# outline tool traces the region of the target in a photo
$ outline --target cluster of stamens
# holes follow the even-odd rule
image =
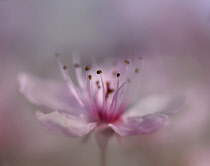
[[[107,100],[109,96],[109,95],[115,91],[114,89],[110,88],[110,82],[107,81],[106,84],[106,88],[105,99]],[[113,75],[117,77],[118,78],[119,78],[121,74],[117,72],[113,72]],[[101,89],[100,82],[98,81],[96,81],[96,85],[98,89]],[[85,71],[87,71],[91,70],[91,67],[90,66],[86,66],[85,69]],[[96,73],[100,75],[101,74],[103,73],[102,70],[97,70]],[[74,64],[75,69],[76,68],[79,68],[82,67],[78,64]],[[126,60],[123,62],[127,65],[128,65],[131,63],[127,60]],[[139,68],[136,68],[135,71],[135,73],[139,73],[140,72]],[[92,80],[92,75],[88,75],[88,79],[91,80]],[[64,70],[67,70],[67,66],[65,64],[63,67]],[[131,81],[129,77],[127,80],[128,83],[131,83]]]
[[[95,90],[91,88],[91,80],[93,79],[93,75],[89,74],[90,69],[91,71],[91,66],[87,66],[84,68],[86,72],[86,81],[81,79],[87,83],[82,83],[85,85],[82,85],[81,90],[86,90],[83,88],[87,88],[88,96],[87,98],[83,96],[81,92],[80,93],[80,88],[75,86],[75,85],[68,74],[66,65],[64,65],[63,68],[67,82],[70,82],[70,89],[83,106],[89,111],[93,113],[90,113],[95,116],[92,118],[102,121],[112,121],[117,119],[124,108],[124,106],[119,106],[122,108],[117,108],[118,98],[119,92],[126,83],[131,83],[131,78],[127,78],[124,83],[120,85],[119,77],[120,79],[121,75],[125,75],[124,74],[115,71],[114,70],[113,74],[117,79],[117,87],[112,89],[111,84],[110,79],[110,81],[106,81],[104,82],[102,75],[103,71],[102,70],[98,70],[97,69],[96,74],[100,75],[99,80],[96,80],[96,89],[98,89],[98,93],[101,89],[103,99],[102,103],[98,101],[99,99],[94,95],[96,95]],[[81,71],[82,71],[81,65],[75,62],[74,66],[77,71],[77,69]],[[135,68],[134,73],[138,73],[140,72],[139,68]],[[126,60],[123,62],[127,65],[130,65],[130,61]],[[90,100],[91,106],[87,104],[88,100]],[[59,64],[61,65],[62,64],[59,60]],[[112,95],[112,98],[110,98],[110,95]],[[76,77],[81,77],[81,75],[79,76]],[[124,94],[125,96],[126,98],[126,94]]]

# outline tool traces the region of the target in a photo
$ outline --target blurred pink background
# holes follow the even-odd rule
[[[186,93],[187,106],[185,110],[172,116],[171,124],[157,133],[150,135],[130,137],[124,138],[120,144],[113,138],[110,142],[108,153],[108,165],[121,166],[127,165],[136,166],[206,166],[210,165],[209,153],[210,141],[210,103],[210,87],[210,0],[195,1],[179,0],[140,1],[136,0],[123,0],[107,1],[85,0],[76,1],[34,0],[1,0],[0,5],[0,88],[0,166],[64,166],[68,165],[77,166],[97,166],[99,159],[99,150],[92,137],[86,144],[81,144],[81,139],[73,139],[47,131],[39,124],[34,115],[36,107],[30,104],[19,92],[17,78],[18,74],[22,72],[32,73],[47,78],[61,79],[54,53],[59,52],[67,64],[71,64],[71,53],[78,52],[82,58],[96,57],[100,59],[101,57],[110,58],[114,56],[139,55],[144,57],[143,81],[140,93],[146,94],[161,93],[175,94],[180,92]]]

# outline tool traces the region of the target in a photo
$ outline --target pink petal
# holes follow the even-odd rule
[[[82,108],[81,108],[76,100],[70,93],[66,85],[59,82],[49,80],[41,79],[31,75],[25,74],[20,74],[19,77],[20,92],[32,103],[42,107],[44,107],[48,109],[69,112],[70,109],[73,114],[81,113]]]
[[[122,122],[114,124],[109,124],[109,128],[110,127],[117,133],[122,136],[134,135],[143,134],[150,134],[155,132],[159,130],[168,123],[168,118],[166,115],[160,114],[150,114],[142,117],[138,117],[128,118],[126,119]]]
[[[38,119],[48,130],[62,134],[63,134],[70,137],[80,137],[85,135],[89,133],[96,125],[96,123],[88,123],[85,119],[81,117],[77,117],[59,113],[60,112],[55,112],[47,114],[44,114],[40,112],[37,112],[37,117]]]

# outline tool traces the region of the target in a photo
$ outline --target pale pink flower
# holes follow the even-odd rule
[[[37,117],[47,129],[72,137],[81,137],[88,134],[93,130],[96,131],[96,139],[101,146],[107,146],[100,143],[101,138],[99,133],[110,136],[114,133],[116,133],[120,136],[126,136],[142,134],[148,134],[156,132],[168,123],[168,113],[173,112],[179,109],[180,102],[180,98],[173,100],[169,100],[167,97],[163,98],[160,96],[153,96],[148,99],[141,99],[138,89],[140,85],[142,58],[137,58],[119,59],[115,62],[110,62],[99,65],[93,64],[89,66],[83,67],[78,60],[74,60],[74,68],[76,80],[72,79],[74,75],[69,75],[67,66],[63,65],[58,57],[59,66],[64,79],[65,83],[38,78],[28,74],[22,74],[19,76],[20,90],[30,102],[43,108],[52,110],[52,112],[45,114],[41,112],[37,112]]]

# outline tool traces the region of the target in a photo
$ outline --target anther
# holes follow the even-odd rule
[[[135,73],[139,73],[140,72],[139,68],[136,68],[135,71]]]
[[[86,66],[85,69],[87,71],[91,69],[91,67],[90,66]]]
[[[75,68],[79,68],[81,66],[79,64],[75,64],[74,66]]]
[[[114,92],[114,89],[109,89],[107,93],[110,94]]]
[[[120,75],[120,73],[117,73],[117,77],[121,76]]]
[[[63,67],[64,70],[67,70],[67,66],[65,64]]]
[[[108,95],[114,92],[114,89],[111,89],[110,86],[110,82],[106,82],[106,92],[105,97],[106,99],[110,96]]]
[[[100,74],[102,73],[102,70],[99,70],[95,73]]]
[[[126,64],[130,64],[130,62],[126,60],[124,61]]]
[[[89,80],[93,79],[92,78],[92,75],[88,75]]]

